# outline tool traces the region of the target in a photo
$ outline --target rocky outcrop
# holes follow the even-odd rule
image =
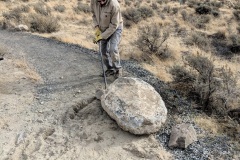
[[[172,130],[168,146],[171,148],[178,147],[176,148],[181,148],[185,149],[186,148],[192,143],[196,141],[197,141],[197,137],[196,132],[192,125],[191,124],[187,124],[183,123],[184,124],[179,124],[173,127]]]
[[[138,78],[128,78],[119,78],[111,84],[101,97],[101,103],[104,110],[108,113],[110,117],[114,119],[117,123],[123,130],[128,131],[134,134],[148,134],[153,133],[159,130],[164,122],[166,121],[167,115],[167,110],[163,101],[161,97],[155,90],[152,86]]]

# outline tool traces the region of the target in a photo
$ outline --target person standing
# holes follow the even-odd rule
[[[119,46],[121,38],[123,27],[123,21],[121,13],[120,5],[118,1],[119,0],[91,0],[91,6],[93,17],[92,15],[95,32],[95,36],[94,43],[100,43],[103,56],[104,63],[107,69],[105,72],[106,76],[114,75],[117,78],[121,76],[122,76],[122,68],[120,60],[119,50]]]

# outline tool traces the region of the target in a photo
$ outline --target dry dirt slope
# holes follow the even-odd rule
[[[101,72],[101,66],[99,60],[93,55],[92,51],[75,46],[65,44],[51,40],[30,35],[26,33],[21,33],[9,32],[0,30],[0,45],[5,47],[10,52],[5,56],[5,60],[0,62],[0,74],[1,72],[0,84],[0,159],[11,159],[15,160],[32,159],[124,159],[139,159],[143,158],[158,159],[170,159],[171,155],[162,148],[153,136],[149,136],[137,137],[122,131],[106,114],[101,108],[99,101],[93,99],[96,89],[103,87],[102,78],[97,75]]]

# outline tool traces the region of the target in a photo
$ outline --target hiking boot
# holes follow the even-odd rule
[[[122,77],[122,68],[121,68],[117,70],[116,69],[114,76],[116,79],[120,77]]]
[[[108,69],[105,71],[105,76],[108,77],[115,74],[114,70]],[[104,77],[104,74],[102,74],[102,77]]]

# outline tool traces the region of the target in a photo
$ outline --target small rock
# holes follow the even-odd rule
[[[181,124],[179,124],[173,127],[172,130],[168,146],[171,148],[178,147],[176,148],[181,148],[185,149],[186,148],[192,143],[196,141],[197,141],[197,137],[196,132],[192,125],[191,124],[187,124],[183,123]]]
[[[15,144],[17,145],[24,141],[26,137],[25,131],[21,131],[20,134],[19,132],[16,138]]]
[[[21,25],[19,25],[14,29],[17,31],[29,31],[29,29],[27,25],[19,24]]]
[[[100,89],[97,90],[95,95],[98,100],[101,100],[101,97],[104,93],[104,91]]]

